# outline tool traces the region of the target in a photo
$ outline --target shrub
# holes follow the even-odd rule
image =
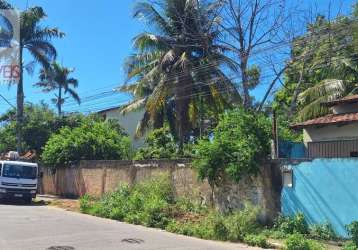
[[[290,235],[285,241],[285,249],[288,250],[310,250],[309,242],[305,239],[303,235],[299,234],[292,234],[294,235]]]
[[[227,238],[233,241],[239,241],[243,240],[246,235],[252,234],[257,232],[259,227],[258,220],[258,216],[260,212],[260,209],[249,204],[246,204],[242,210],[235,211],[231,214],[226,216],[225,223],[228,229],[229,234]]]
[[[255,246],[263,248],[269,248],[270,246],[270,245],[267,241],[266,237],[262,235],[248,235],[244,237],[244,242],[250,246]]]
[[[279,216],[276,220],[274,226],[275,229],[282,232],[286,234],[293,234],[297,233],[302,234],[308,234],[309,232],[309,228],[307,222],[306,222],[303,213],[299,213],[292,217]]]
[[[305,237],[301,234],[297,234],[297,233],[289,236],[285,241],[285,250],[322,250],[326,249],[323,245],[315,241],[305,239]]]
[[[331,224],[327,223],[324,224],[311,226],[309,234],[312,238],[320,240],[336,240],[339,238],[333,229]]]
[[[86,118],[80,126],[72,129],[68,127],[63,128],[56,134],[52,135],[47,143],[41,156],[41,159],[44,164],[49,167],[53,167],[68,166],[80,160],[108,160],[127,159],[130,154],[130,142],[128,138],[116,130],[111,123],[87,119]]]
[[[352,240],[356,247],[358,247],[358,221],[355,221],[350,224],[346,226],[349,236],[351,236]]]
[[[82,197],[80,205],[81,205],[81,210],[93,215],[124,221],[135,224],[140,224],[151,227],[155,227],[164,229],[170,221],[170,206],[173,202],[173,192],[168,176],[162,176],[141,184],[137,184],[132,187],[124,186],[120,186],[115,192],[104,195],[100,200],[91,203],[86,196]]]
[[[252,113],[239,109],[239,110],[227,112],[221,118],[218,125],[214,130],[212,140],[202,138],[194,148],[197,155],[197,159],[193,161],[193,166],[197,169],[200,180],[207,179],[212,188],[220,185],[222,181],[226,176],[235,182],[239,182],[243,176],[248,176],[258,174],[260,163],[265,160],[269,153],[270,145],[269,141],[270,135],[270,124],[268,120],[265,116]]]
[[[342,250],[358,250],[358,248],[355,243],[350,241],[350,242],[345,243],[343,247],[342,246]]]

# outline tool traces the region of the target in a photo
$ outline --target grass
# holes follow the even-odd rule
[[[174,233],[206,239],[237,242],[244,242],[249,245],[265,248],[277,247],[277,244],[270,244],[271,239],[278,239],[279,247],[289,250],[319,250],[328,249],[327,245],[320,242],[338,239],[330,225],[326,224],[309,227],[305,221],[303,215],[299,214],[292,218],[284,217],[278,217],[273,227],[268,229],[258,223],[260,209],[249,204],[245,205],[243,209],[224,214],[203,205],[184,198],[176,198],[170,182],[168,176],[162,176],[152,180],[132,186],[121,186],[114,192],[106,194],[99,199],[86,195],[81,198],[79,206],[81,212],[92,215],[150,227],[159,228]]]

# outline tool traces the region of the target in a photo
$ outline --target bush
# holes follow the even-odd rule
[[[63,128],[56,134],[52,135],[47,143],[41,156],[41,159],[44,164],[49,167],[55,167],[68,166],[80,160],[116,160],[129,158],[130,154],[130,142],[128,138],[116,130],[111,123],[89,119],[85,119],[80,126],[72,129],[68,127]]]
[[[309,233],[312,238],[320,240],[336,240],[339,238],[333,229],[331,224],[327,223],[320,225],[315,225],[310,228],[310,232]]]
[[[260,212],[260,209],[249,204],[246,204],[242,210],[235,211],[231,214],[226,216],[225,223],[228,229],[228,238],[232,241],[242,241],[246,235],[253,234],[257,232],[259,227],[258,221],[258,217]]]
[[[303,213],[299,213],[292,217],[279,216],[276,220],[274,226],[275,229],[282,232],[286,234],[293,234],[297,233],[305,235],[309,233],[309,228],[307,222],[306,222]]]
[[[161,176],[145,183],[137,184],[132,187],[124,186],[119,187],[115,192],[104,195],[100,200],[91,203],[86,196],[82,197],[80,205],[81,205],[81,211],[94,215],[107,218],[119,220],[135,224],[140,224],[151,227],[155,227],[164,229],[170,221],[170,206],[173,202],[173,192],[168,176]]]
[[[244,242],[250,246],[255,246],[263,248],[269,248],[270,246],[268,242],[267,241],[266,237],[262,235],[248,235],[244,237]]]
[[[310,240],[305,239],[303,235],[301,234],[291,234],[285,241],[285,250],[322,250],[326,249],[323,245],[317,242]]]
[[[260,163],[266,159],[270,151],[270,122],[264,115],[256,114],[239,109],[225,113],[221,118],[218,125],[213,132],[213,138],[200,140],[194,148],[198,158],[193,162],[193,166],[197,169],[200,180],[208,179],[209,183],[212,188],[221,184],[222,180],[228,177],[235,182],[239,182],[243,176],[248,176],[258,174]]]
[[[178,145],[175,140],[174,136],[170,132],[168,128],[163,128],[154,130],[147,136],[146,141],[146,146],[139,149],[136,153],[134,159],[136,160],[159,159],[168,159],[189,158],[193,157],[191,152],[192,148],[191,144],[185,144],[181,155]]]
[[[356,247],[358,247],[358,221],[355,221],[350,224],[346,226],[349,236],[351,236],[352,240]]]
[[[247,204],[244,209],[227,214],[221,214],[216,211],[212,211],[208,214],[202,214],[202,218],[196,222],[174,221],[168,224],[166,230],[171,232],[207,239],[235,241],[240,241],[244,240],[245,236],[259,232],[259,226],[257,222],[257,218],[259,213],[259,209]]]
[[[292,234],[294,235],[290,235],[285,241],[285,249],[288,250],[310,250],[309,242],[305,239],[303,235],[299,234]]]
[[[358,248],[355,243],[350,241],[350,242],[345,243],[343,247],[342,246],[342,250],[358,250]]]

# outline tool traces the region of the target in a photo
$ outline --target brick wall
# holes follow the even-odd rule
[[[115,190],[121,184],[126,184],[130,185],[150,179],[164,173],[170,176],[177,196],[189,197],[200,201],[206,203],[210,202],[211,192],[210,187],[206,181],[202,182],[198,181],[196,172],[191,167],[189,161],[174,161],[161,160],[157,161],[82,161],[76,166],[69,168],[59,168],[55,172],[49,169],[42,169],[43,173],[43,177],[40,183],[40,192],[44,194],[51,194],[69,197],[78,197],[87,193],[94,196],[100,196],[101,194]],[[227,182],[222,187],[215,189],[215,203],[218,209],[223,210],[233,209],[242,207],[245,201],[249,201],[263,208],[263,219],[268,219],[272,218],[279,212],[280,206],[280,194],[281,188],[278,164],[271,163],[261,168],[261,173],[255,177],[244,179],[238,184]]]

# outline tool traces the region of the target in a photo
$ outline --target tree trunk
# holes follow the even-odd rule
[[[247,72],[247,59],[245,55],[244,55],[240,58],[242,58],[240,66],[242,83],[243,89],[243,105],[245,109],[247,109],[251,106],[251,102],[249,90],[249,86]]]
[[[190,96],[192,93],[192,83],[191,79],[190,72],[185,72],[186,74],[179,78],[179,83],[185,83],[182,85],[176,87],[176,98],[175,102],[176,118],[176,125],[177,133],[179,141],[179,150],[181,154],[183,151],[183,146],[186,140],[187,136],[188,129],[190,126],[188,110],[189,110]]]
[[[59,90],[57,104],[58,112],[58,116],[61,117],[62,113],[62,88],[63,87],[59,86]]]
[[[296,110],[297,106],[297,100],[300,93],[302,82],[303,84],[304,77],[305,63],[303,63],[302,70],[301,68],[299,79],[296,87],[294,91],[288,114],[289,117],[292,117],[294,114]]]
[[[20,76],[19,81],[17,85],[17,100],[16,121],[16,131],[17,151],[22,154],[22,128],[23,124],[24,108],[24,99],[23,78],[23,61],[22,63],[23,55],[23,49],[21,43],[20,45],[19,60]]]

